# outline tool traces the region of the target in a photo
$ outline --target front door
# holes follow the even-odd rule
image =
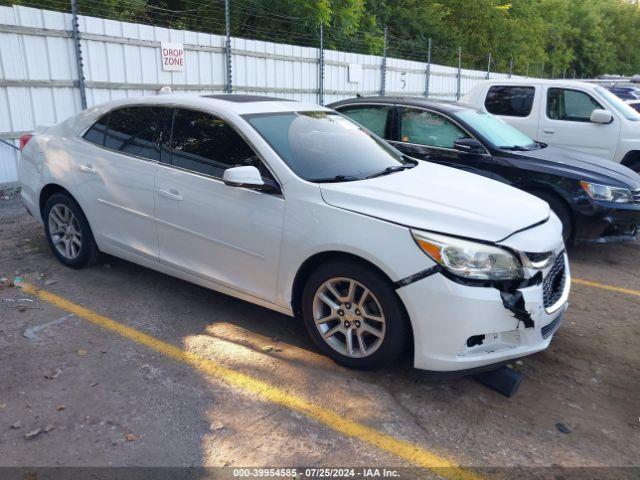
[[[460,169],[491,178],[494,178],[492,157],[487,154],[482,155],[462,152],[455,149],[454,144],[457,140],[470,137],[469,133],[451,119],[438,112],[412,107],[398,107],[398,140],[390,142],[409,156]]]
[[[552,87],[545,87],[546,108],[541,111],[540,117],[538,139],[542,142],[552,145],[581,151],[597,156],[609,159],[613,159],[617,145],[621,126],[619,120],[614,118],[613,122],[609,124],[591,123],[590,117],[593,110],[604,108],[589,93],[575,89]]]
[[[284,200],[281,195],[262,192],[246,188],[226,186],[221,179],[225,169],[233,166],[252,165],[258,167],[264,178],[274,178],[253,150],[229,123],[205,112],[176,108],[173,126],[170,164],[159,165],[155,188],[156,214],[161,263],[271,302],[275,301],[284,209]]]

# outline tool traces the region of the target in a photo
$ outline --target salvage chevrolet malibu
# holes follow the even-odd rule
[[[23,137],[19,173],[25,206],[42,223],[52,251],[63,264],[73,268],[84,267],[101,251],[289,315],[300,315],[317,347],[341,365],[366,369],[387,366],[404,354],[412,351],[416,368],[437,371],[459,371],[490,365],[543,350],[562,321],[571,284],[559,220],[545,202],[502,183],[444,166],[414,161],[344,117],[327,108],[290,101],[239,95],[189,96],[170,95],[117,101],[93,107],[59,124]]]

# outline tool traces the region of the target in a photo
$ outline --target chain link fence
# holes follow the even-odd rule
[[[457,47],[437,45],[429,38],[409,41],[395,37],[385,28],[382,35],[360,33],[348,35],[324,24],[315,25],[307,19],[267,10],[251,0],[215,0],[205,3],[185,0],[186,9],[177,11],[135,0],[118,2],[118,10],[99,0],[32,0],[9,6],[0,6],[0,141],[0,183],[16,180],[17,138],[39,126],[53,124],[85,108],[117,98],[156,94],[161,87],[170,86],[173,91],[204,94],[228,92],[277,96],[323,104],[358,95],[401,95],[453,100],[460,98],[476,83],[487,78],[510,78],[517,68],[512,59],[496,59],[489,52],[481,58],[476,58]],[[174,42],[184,45],[185,71],[164,71],[161,65],[160,48],[163,42]],[[508,71],[494,72],[494,65],[509,65]],[[269,20],[270,28],[263,28],[264,20]]]

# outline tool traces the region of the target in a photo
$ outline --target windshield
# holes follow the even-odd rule
[[[640,114],[626,103],[614,94],[608,90],[598,85],[595,89],[618,113],[628,120],[633,121],[640,121]]]
[[[361,180],[382,173],[390,173],[405,166],[412,166],[394,149],[376,138],[363,128],[337,113],[321,111],[311,112],[291,112],[245,115],[246,119],[270,145],[290,168],[300,177],[308,181],[316,181],[320,182]]]
[[[539,148],[538,144],[528,137],[528,136],[489,113],[473,110],[465,110],[456,113],[456,116],[474,129],[496,148],[511,148],[534,149]]]

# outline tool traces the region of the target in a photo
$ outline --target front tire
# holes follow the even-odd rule
[[[410,337],[410,329],[405,312],[397,295],[390,282],[375,269],[356,262],[342,261],[334,261],[322,265],[311,274],[305,286],[302,296],[302,314],[307,331],[320,350],[336,362],[347,367],[364,370],[387,367],[395,363],[406,349],[407,342]]]
[[[46,236],[51,249],[60,262],[69,267],[78,269],[88,265],[97,257],[98,251],[89,224],[82,210],[75,200],[68,194],[60,192],[54,194],[46,200],[43,218]]]
[[[563,230],[563,238],[565,245],[570,246],[574,239],[573,217],[570,211],[562,200],[561,200],[554,195],[546,192],[533,192],[532,194],[545,201],[549,204],[551,209],[559,218],[562,224]]]

